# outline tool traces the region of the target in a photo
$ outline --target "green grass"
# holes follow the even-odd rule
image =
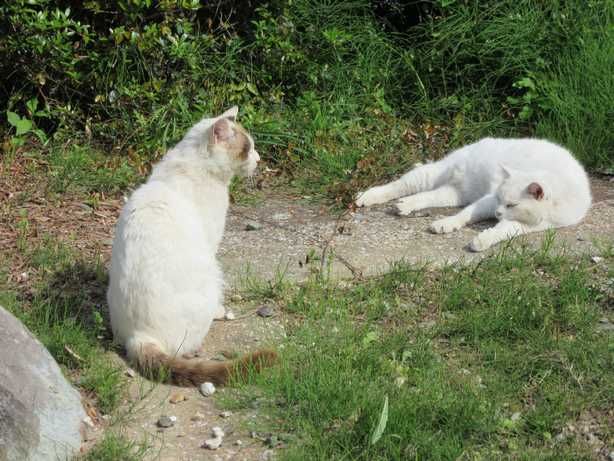
[[[110,346],[111,334],[107,326],[105,293],[106,285],[106,275],[102,261],[84,261],[67,245],[48,238],[39,245],[27,251],[28,272],[31,278],[35,278],[29,291],[24,293],[12,286],[0,285],[0,302],[23,322],[41,341],[67,373],[76,380],[76,384],[92,398],[103,413],[111,412],[119,403],[123,395],[124,381],[122,370],[110,361],[104,351]]]
[[[535,129],[537,134],[558,141],[572,150],[582,163],[595,167],[612,170],[614,166],[612,151],[614,144],[614,135],[611,129],[614,113],[610,101],[614,100],[614,62],[614,30],[609,24],[587,32],[578,51],[565,53],[553,67],[552,74],[545,77],[541,84],[544,97],[542,104],[546,110],[544,116],[538,120]],[[608,24],[614,20],[614,11],[606,12],[605,16],[610,18]]]
[[[140,444],[133,441],[128,440],[123,436],[111,433],[107,433],[103,439],[83,457],[78,459],[85,461],[137,461],[143,459],[149,450],[144,442]]]
[[[556,443],[555,438],[567,422],[576,422],[582,412],[590,410],[601,420],[603,442],[611,444],[614,437],[606,414],[614,408],[614,366],[611,334],[597,331],[597,319],[607,314],[607,283],[614,261],[609,255],[605,267],[548,248],[548,242],[540,251],[512,245],[477,264],[432,270],[399,263],[383,276],[345,288],[320,276],[301,286],[266,293],[267,297],[274,296],[295,321],[283,346],[282,363],[278,368],[254,380],[261,392],[251,386],[237,396],[234,406],[252,406],[254,399],[272,402],[268,409],[276,422],[263,430],[293,434],[296,439],[282,455],[283,459],[471,459],[593,459],[589,448],[579,436]],[[381,439],[373,436],[381,420],[386,420]],[[388,401],[387,413],[383,415],[384,400]]]
[[[70,144],[69,145],[50,149],[43,158],[47,164],[50,191],[56,193],[77,192],[83,193],[102,192],[116,192],[124,190],[136,181],[137,173],[126,156],[118,156],[110,157],[88,145]]]

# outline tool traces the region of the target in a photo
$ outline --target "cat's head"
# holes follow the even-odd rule
[[[215,118],[207,131],[207,139],[206,148],[209,156],[221,167],[234,174],[245,176],[249,176],[254,173],[260,160],[260,157],[254,146],[254,142],[249,134],[236,120],[238,112],[238,107],[234,106]]]
[[[501,173],[503,176],[503,181],[497,191],[498,206],[495,212],[495,216],[500,220],[509,220],[516,221],[533,226],[539,224],[545,216],[545,208],[549,203],[549,196],[545,184],[544,178],[537,175],[514,170],[501,165]]]

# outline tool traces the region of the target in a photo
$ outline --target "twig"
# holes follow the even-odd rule
[[[64,345],[64,348],[68,354],[78,361],[83,362],[84,360],[84,359],[71,349],[68,345]]]

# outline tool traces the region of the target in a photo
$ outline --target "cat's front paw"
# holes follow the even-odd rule
[[[444,218],[433,222],[429,227],[430,231],[437,234],[449,233],[455,231],[459,230],[462,226],[458,221],[452,218]]]
[[[380,203],[382,203],[378,193],[377,188],[372,188],[365,191],[359,192],[355,201],[356,206],[361,207],[368,206]]]
[[[491,245],[490,241],[482,236],[478,235],[473,239],[469,245],[469,250],[473,252],[480,252],[485,250],[489,248]]]

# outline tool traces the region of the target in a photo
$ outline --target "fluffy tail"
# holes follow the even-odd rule
[[[150,372],[164,367],[170,372],[172,381],[180,385],[198,385],[204,382],[211,382],[217,385],[226,384],[230,378],[246,377],[250,370],[258,371],[265,367],[271,366],[276,360],[277,354],[271,350],[260,350],[246,355],[240,359],[225,362],[205,361],[194,359],[187,359],[171,356],[163,352],[156,344],[148,343],[139,348],[136,357],[139,366],[143,371]]]

